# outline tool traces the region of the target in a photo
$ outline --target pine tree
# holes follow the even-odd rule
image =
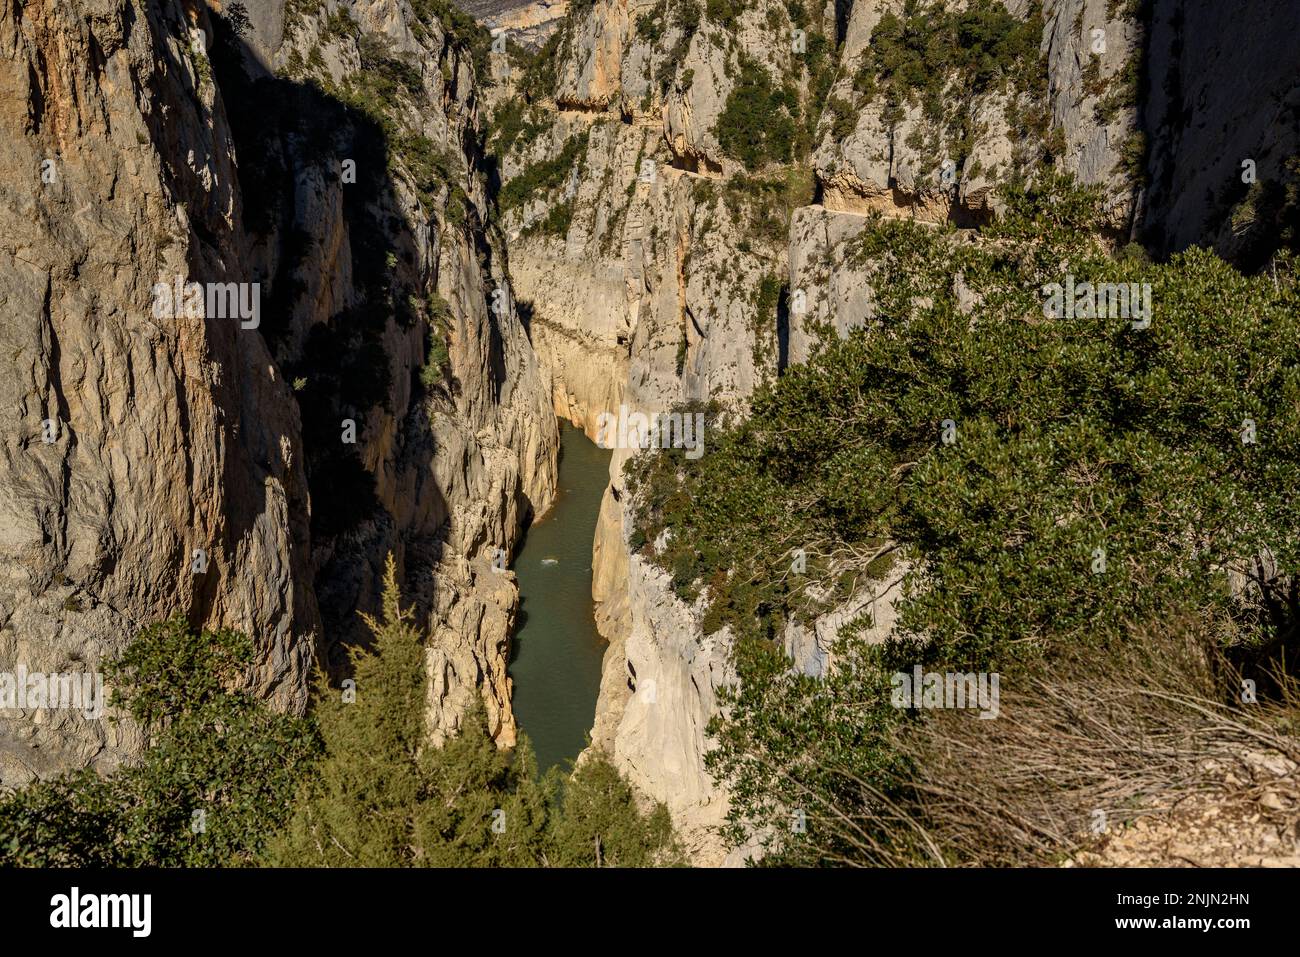
[[[326,753],[316,776],[304,785],[287,830],[271,847],[271,860],[293,866],[407,866],[417,861],[415,813],[423,787],[416,760],[422,743],[425,683],[422,637],[411,621],[411,611],[402,612],[391,554],[385,570],[381,623],[364,616],[375,638],[374,649],[350,649],[354,686],[332,691],[319,675],[316,718]]]
[[[536,760],[526,737],[521,737],[512,757],[498,750],[489,736],[486,712],[480,700],[466,715],[460,732],[440,749],[427,751],[421,758],[428,792],[417,823],[418,844],[422,854],[421,864],[432,866],[532,866],[540,863],[554,789],[554,779],[538,779]]]
[[[490,735],[486,711],[480,699],[464,715],[459,732],[437,748],[428,741],[424,726],[425,673],[422,635],[402,608],[391,557],[385,572],[382,621],[367,620],[375,636],[374,650],[353,650],[355,702],[321,684],[316,716],[326,754],[313,778],[303,788],[287,829],[271,843],[270,862],[291,866],[418,866],[451,867],[506,866],[644,866],[676,859],[670,821],[664,807],[642,818],[631,790],[606,760],[586,761],[562,790],[558,771],[539,776],[535,754],[523,735],[512,754],[498,749]]]
[[[562,804],[551,829],[547,861],[554,866],[575,867],[640,867],[682,864],[681,853],[675,842],[670,816],[665,805],[658,803],[647,816],[639,812],[634,792],[606,756],[598,753],[583,761],[573,772],[564,787]]]
[[[464,715],[460,732],[437,749],[428,741],[424,724],[425,680],[423,637],[402,605],[391,556],[385,572],[381,622],[366,618],[375,638],[373,650],[353,650],[355,701],[322,685],[316,713],[326,752],[316,776],[305,786],[288,828],[272,846],[273,862],[293,866],[526,866],[540,862],[555,783],[538,780],[535,758],[525,738],[512,756],[497,748],[490,735],[485,708],[480,700]]]

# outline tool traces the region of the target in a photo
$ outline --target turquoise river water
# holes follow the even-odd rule
[[[530,527],[513,563],[521,596],[510,669],[514,683],[513,708],[520,727],[532,741],[541,771],[573,760],[586,745],[598,696],[605,642],[595,628],[592,597],[592,545],[603,491],[607,483],[610,452],[599,448],[579,430],[562,421],[557,496],[554,506]]]

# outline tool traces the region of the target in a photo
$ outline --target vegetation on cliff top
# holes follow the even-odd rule
[[[706,632],[728,625],[739,640],[741,690],[719,725],[712,767],[736,789],[736,823],[765,823],[764,812],[788,804],[794,784],[813,786],[782,759],[789,742],[818,742],[823,765],[859,777],[894,761],[884,739],[898,713],[877,703],[882,675],[914,666],[1009,673],[1069,649],[1124,645],[1134,624],[1191,618],[1210,623],[1216,644],[1269,652],[1300,616],[1290,577],[1300,570],[1300,333],[1295,259],[1280,258],[1277,276],[1245,276],[1210,253],[1194,249],[1164,264],[1112,259],[1094,244],[1098,196],[1048,176],[1036,187],[1007,192],[1007,213],[979,245],[954,243],[952,232],[879,219],[863,231],[851,256],[871,273],[877,313],[866,326],[841,339],[828,329],[815,356],[757,392],[747,421],[711,430],[706,454],[693,463],[674,451],[633,458],[628,467],[641,553],[669,573],[682,599],[704,598]],[[788,675],[781,639],[791,621],[805,621],[903,568],[907,570],[896,639],[872,648],[847,644],[843,694]],[[1151,284],[1151,327],[1135,330],[1129,318],[1047,318],[1041,288],[1070,275],[1078,282]],[[1255,597],[1229,587],[1230,574],[1247,576]],[[849,642],[873,623],[861,619],[848,628]],[[806,573],[794,571],[797,548],[806,556]],[[868,702],[846,711],[835,702]]]
[[[866,103],[880,102],[885,124],[893,128],[903,120],[907,106],[919,106],[929,126],[914,130],[912,135],[934,158],[932,169],[946,156],[960,169],[972,152],[979,128],[974,99],[998,91],[1009,95],[1004,107],[1007,121],[1030,146],[1025,159],[1051,153],[1044,56],[1039,50],[1044,27],[1041,3],[1032,3],[1024,19],[1013,17],[999,0],[979,0],[960,11],[947,10],[941,5],[909,0],[900,14],[886,13],[873,31],[871,41],[854,75],[853,86]]]
[[[868,103],[882,95],[887,123],[897,122],[906,103],[919,104],[930,120],[941,121],[971,97],[996,90],[1031,91],[1044,81],[1039,49],[1043,31],[1041,5],[1036,4],[1025,19],[1015,18],[999,0],[977,0],[961,11],[948,9],[943,4],[907,0],[900,14],[888,10],[873,29],[870,42],[854,77],[854,85]]]
[[[461,731],[437,748],[429,744],[425,721],[425,637],[401,605],[390,557],[373,651],[352,650],[353,683],[342,690],[320,685],[311,717],[277,714],[247,691],[230,690],[246,677],[252,657],[249,639],[229,630],[197,631],[179,618],[145,629],[107,671],[118,704],[146,731],[148,747],[138,762],[103,777],[87,770],[32,784],[0,799],[0,865],[88,867],[281,865],[306,866],[642,866],[675,864],[681,859],[665,807],[640,812],[631,790],[608,761],[595,754],[564,780],[557,770],[540,777],[526,738],[509,754],[493,744],[481,702],[466,714]]]

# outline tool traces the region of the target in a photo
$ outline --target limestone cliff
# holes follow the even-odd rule
[[[0,462],[0,670],[93,671],[146,624],[178,613],[202,627],[231,626],[252,635],[257,651],[249,685],[284,708],[304,708],[313,657],[356,637],[354,611],[372,607],[383,554],[397,552],[407,589],[433,629],[430,722],[436,733],[452,729],[469,698],[481,687],[501,743],[514,740],[505,663],[516,596],[511,575],[491,569],[493,553],[511,548],[530,512],[545,510],[553,493],[556,431],[545,384],[513,305],[500,238],[486,228],[474,64],[436,16],[399,0],[255,5],[247,22],[190,0],[8,0],[0,5],[3,216],[0,261],[5,395],[11,410]],[[13,784],[75,766],[113,767],[142,745],[130,725],[40,708],[0,714],[0,783]],[[234,283],[259,303],[257,322],[198,310],[159,311],[155,285]],[[402,89],[377,100],[370,93],[393,74]]]
[[[430,720],[437,739],[454,728],[476,688],[482,688],[497,741],[512,744],[515,733],[506,668],[517,595],[512,574],[492,565],[498,549],[508,553],[531,514],[544,512],[553,497],[558,436],[542,376],[516,311],[500,235],[490,226],[479,138],[479,88],[472,58],[425,5],[392,1],[330,6],[291,19],[270,64],[298,90],[322,90],[328,104],[302,103],[307,113],[340,103],[345,134],[282,113],[275,125],[283,144],[258,166],[282,171],[275,185],[288,194],[259,242],[282,249],[301,234],[322,238],[300,255],[269,264],[288,284],[307,286],[281,339],[281,360],[304,371],[308,394],[320,356],[344,340],[361,354],[375,341],[390,358],[390,381],[369,410],[358,409],[358,457],[373,480],[378,507],[368,515],[352,514],[317,545],[322,613],[328,635],[360,639],[354,609],[373,601],[383,555],[392,549],[404,571],[406,593],[426,615],[434,640],[430,650]],[[369,373],[350,357],[321,393],[310,397],[346,416],[354,407],[335,398],[336,387],[347,397],[350,376]],[[338,171],[349,158],[370,181],[360,204]],[[389,313],[377,322],[364,318],[378,299]],[[358,319],[372,330],[357,336],[350,328]],[[344,512],[355,513],[357,503],[339,502]],[[439,375],[439,343],[447,356]]]

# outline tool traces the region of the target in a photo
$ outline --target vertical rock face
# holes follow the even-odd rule
[[[205,624],[237,627],[254,637],[258,655],[252,686],[287,707],[302,708],[318,613],[312,590],[307,491],[297,409],[260,335],[232,320],[155,314],[153,286],[174,276],[205,282],[244,281],[249,271],[238,242],[240,211],[230,138],[215,91],[200,75],[189,51],[191,22],[180,3],[149,9],[119,0],[86,3],[6,4],[0,11],[0,41],[5,49],[0,95],[5,190],[0,257],[4,375],[0,379],[9,412],[0,477],[0,546],[5,572],[0,591],[0,669],[50,672],[93,671],[145,624],[178,613]],[[109,768],[140,744],[132,728],[84,719],[79,712],[31,709],[0,715],[0,780],[12,784],[77,763]]]
[[[277,343],[280,360],[306,377],[305,394],[358,423],[357,456],[372,479],[376,508],[361,513],[351,501],[336,502],[340,521],[316,522],[317,583],[326,633],[338,640],[365,640],[353,611],[373,604],[384,554],[396,553],[408,596],[426,618],[431,633],[429,718],[435,741],[456,730],[465,707],[481,691],[497,741],[508,746],[516,738],[506,666],[518,591],[497,555],[510,552],[527,519],[546,510],[553,498],[558,434],[546,383],[517,314],[500,237],[490,228],[479,144],[478,88],[471,63],[437,19],[396,0],[358,1],[344,21],[342,5],[291,18],[270,60],[290,92],[326,114],[315,124],[280,116],[278,142],[261,165],[281,172],[275,184],[288,195],[258,241],[268,250],[267,272],[292,288],[306,287]],[[363,364],[344,359],[324,395],[313,390],[321,350],[340,345],[354,350],[379,349],[387,358],[389,380],[370,405],[349,395],[348,378],[370,374]],[[357,163],[358,177],[378,177],[359,204],[340,170],[349,158]],[[338,419],[308,416],[309,433],[315,417],[330,447],[337,439]],[[301,235],[322,238],[291,259],[284,251]],[[436,372],[436,340],[446,346],[445,373]],[[383,315],[366,319],[379,301]],[[344,130],[328,125],[338,115]]]
[[[1130,226],[1141,183],[1140,152],[1128,159],[1140,142],[1138,109],[1146,27],[1137,17],[1137,5],[1103,0],[1056,0],[1043,4],[1045,54],[1051,122],[1065,141],[1060,164],[1081,182],[1102,186],[1109,196],[1112,227],[1122,231]]]
[[[0,113],[4,203],[0,208],[0,329],[9,415],[0,462],[0,671],[93,672],[147,624],[179,613],[201,627],[234,627],[252,636],[257,653],[249,685],[284,708],[304,708],[313,656],[358,637],[355,612],[373,607],[383,555],[397,552],[407,590],[434,632],[428,718],[436,736],[454,728],[473,694],[483,693],[500,743],[514,741],[506,665],[516,594],[511,574],[491,568],[496,550],[510,551],[530,513],[545,510],[553,494],[557,435],[546,384],[515,312],[501,242],[486,229],[473,66],[438,22],[398,0],[324,4],[308,15],[299,4],[258,5],[244,38],[192,0],[0,3]],[[12,784],[84,764],[110,770],[143,744],[130,724],[85,719],[78,711],[30,708],[0,712],[0,783]],[[159,310],[156,283],[257,285],[257,326],[211,308]],[[385,71],[400,71],[401,95],[375,96]]]
[[[694,862],[704,865],[721,864],[725,851],[709,828],[724,821],[727,799],[706,771],[703,758],[709,746],[705,728],[717,708],[717,689],[735,680],[730,660],[730,633],[726,630],[705,637],[700,626],[701,612],[675,598],[669,575],[634,556],[630,560],[627,580],[628,610],[622,642],[612,641],[605,682],[621,661],[625,672],[617,676],[624,686],[616,698],[603,697],[597,716],[597,727],[604,739],[593,733],[593,743],[603,745],[634,785],[669,805]]]
[[[1251,0],[1231,5],[1168,2],[1155,4],[1146,61],[1146,119],[1152,160],[1144,239],[1161,251],[1179,250],[1196,243],[1212,243],[1217,251],[1255,268],[1271,255],[1279,223],[1296,220],[1296,193],[1300,179],[1300,84],[1296,80],[1295,34],[1300,27],[1300,9],[1284,0]]]
[[[1102,0],[1020,0],[1004,4],[1008,14],[1031,28],[1028,47],[1019,57],[1032,57],[1034,45],[1043,61],[1004,86],[983,89],[958,72],[944,77],[940,108],[909,98],[893,109],[887,96],[862,93],[872,73],[869,56],[874,34],[886,17],[904,17],[905,0],[879,0],[852,4],[840,57],[841,70],[830,92],[831,101],[845,104],[853,111],[841,130],[828,125],[814,160],[827,209],[860,213],[872,210],[936,222],[953,220],[974,225],[985,219],[997,202],[995,187],[1016,175],[1028,172],[1046,150],[1082,182],[1102,186],[1109,195],[1114,228],[1127,231],[1136,193],[1134,177],[1120,165],[1122,149],[1135,130],[1137,91],[1125,87],[1136,83],[1141,29],[1128,5]],[[967,2],[945,5],[954,12],[970,8]]]
[[[979,241],[979,228],[1001,212],[997,188],[1048,164],[1100,189],[1109,211],[1105,240],[1120,245],[1141,232],[1152,207],[1181,202],[1168,184],[1210,175],[1210,164],[1182,160],[1147,192],[1146,158],[1153,122],[1164,137],[1208,136],[1144,114],[1175,115],[1189,103],[1187,89],[1217,82],[1201,76],[1161,108],[1152,64],[1178,51],[1187,16],[1175,2],[1145,17],[1142,4],[1104,0],[1018,0],[945,3],[948,13],[977,15],[1015,42],[1014,53],[989,46],[1002,78],[990,81],[979,59],[923,66],[925,89],[897,86],[876,56],[923,57],[899,29],[909,10],[902,0],[858,0],[792,19],[787,5],[658,3],[641,0],[599,0],[567,17],[538,75],[512,76],[497,91],[499,116],[519,111],[501,158],[504,203],[514,282],[529,307],[534,343],[551,378],[554,409],[595,436],[601,413],[667,411],[682,403],[713,401],[742,413],[754,388],[792,362],[804,361],[827,330],[843,335],[873,315],[873,264],[847,255],[872,214],[958,225],[955,242]],[[731,679],[729,635],[704,635],[699,614],[676,599],[668,579],[632,552],[623,464],[634,451],[615,450],[593,550],[598,625],[610,641],[593,737],[642,790],[669,805],[703,863],[723,859],[707,830],[725,814],[726,798],[704,769],[707,723],[716,711],[717,689]],[[835,621],[870,606],[879,638],[889,631],[898,576],[825,619],[792,627],[785,639],[794,666],[816,675],[829,666]],[[1226,65],[1250,55],[1208,38],[1236,35],[1215,19],[1199,36]],[[1232,129],[1258,132],[1273,106],[1251,109],[1238,101]],[[783,114],[791,117],[792,149],[752,148],[779,129]],[[927,6],[908,30],[946,29]],[[1195,62],[1183,47],[1175,67],[1190,79]],[[1280,73],[1269,68],[1269,82],[1286,104]],[[1186,225],[1204,205],[1187,197]],[[527,101],[509,98],[518,89],[531,89]]]

